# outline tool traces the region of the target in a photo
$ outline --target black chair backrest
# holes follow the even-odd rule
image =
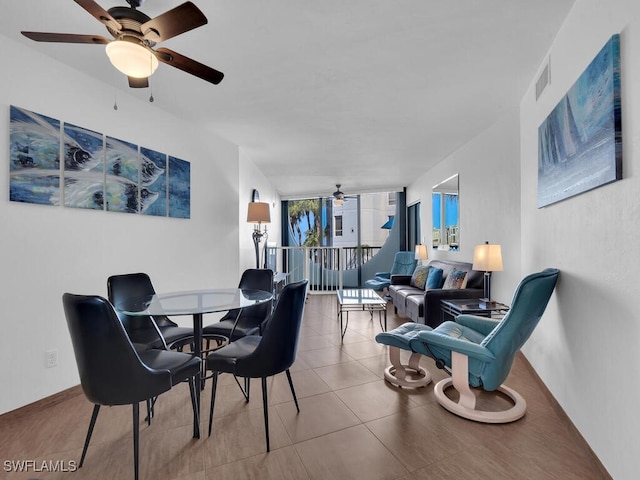
[[[117,306],[120,302],[135,298],[142,298],[148,296],[152,296],[156,293],[149,276],[145,273],[133,273],[129,274],[115,275],[108,278],[107,282],[108,296],[109,300],[112,304]],[[135,331],[136,329],[149,327],[149,317],[141,316],[130,316],[123,314],[117,313],[128,331]],[[153,319],[158,326],[176,326],[177,324],[164,315],[154,315]]]
[[[264,327],[261,340],[252,355],[238,361],[238,367],[252,377],[268,377],[287,370],[295,361],[300,329],[303,316],[308,280],[301,281],[284,286],[274,310]]]
[[[238,287],[242,289],[247,289],[260,290],[270,292],[273,290],[273,272],[269,269],[246,269],[242,275]],[[247,317],[266,319],[269,313],[271,306],[271,302],[265,303],[245,308],[241,312],[237,309],[231,310],[220,319],[225,320],[229,319],[234,321],[239,313],[241,313],[240,319]]]
[[[151,370],[141,361],[112,305],[104,298],[97,296],[88,296],[65,293],[63,297],[63,305],[83,390],[87,398],[95,404],[106,405],[124,405],[148,399],[170,389],[172,384],[169,371]]]

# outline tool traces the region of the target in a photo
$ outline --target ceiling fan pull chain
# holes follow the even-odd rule
[[[154,100],[151,82],[149,82],[150,89],[150,93],[149,102],[153,104]],[[154,55],[150,53],[150,77],[153,73],[153,65],[152,60],[153,62],[152,55]]]
[[[112,73],[112,77],[114,81],[114,87],[113,91],[114,95],[114,103],[113,108],[116,112],[118,110],[117,99],[117,88],[115,87],[116,75],[114,70]]]

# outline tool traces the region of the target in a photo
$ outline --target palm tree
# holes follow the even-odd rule
[[[320,238],[320,201],[317,199],[306,199],[289,202],[289,213],[290,223],[292,230],[297,236],[297,244],[301,246],[318,246]],[[303,241],[300,223],[306,219],[307,224],[306,237]],[[312,216],[313,218],[313,226],[312,223]]]

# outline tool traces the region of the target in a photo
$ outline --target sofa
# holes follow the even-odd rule
[[[447,260],[433,260],[424,266],[417,266],[412,275],[392,275],[389,293],[395,312],[409,318],[414,322],[424,324],[434,328],[443,321],[440,305],[441,300],[481,298],[483,294],[483,272],[472,270],[472,263]]]

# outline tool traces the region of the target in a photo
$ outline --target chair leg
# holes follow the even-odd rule
[[[79,464],[79,468],[83,466],[83,464],[89,444],[92,434],[100,409],[100,405],[96,404],[95,403],[89,427],[85,441],[81,457]]]
[[[147,399],[146,402],[147,412],[147,416],[145,420],[147,420],[148,425],[151,425],[151,420],[153,416],[154,412],[155,403],[157,399],[157,397],[152,397],[154,398]]]
[[[214,405],[216,393],[218,376],[218,372],[214,371],[212,374],[212,389],[210,406],[209,419],[208,435],[211,436],[213,417]]]
[[[149,426],[151,425],[151,410],[152,408],[151,403],[151,399],[147,399],[146,401],[146,405],[147,413],[146,419]]]
[[[287,377],[291,391],[293,396],[297,411],[299,413],[300,411],[297,399],[291,376],[290,371],[291,370],[287,369],[286,372]]]
[[[452,382],[454,387],[459,393],[459,397],[458,404],[464,408],[472,410],[475,409],[476,403],[476,395],[471,390],[469,386],[468,373],[468,357],[457,352],[452,351]]]
[[[200,438],[200,429],[199,425],[200,421],[199,414],[199,408],[198,401],[196,393],[196,376],[189,378],[189,382],[190,394],[192,403],[194,423],[194,429],[193,438]]]
[[[267,452],[270,452],[269,429],[268,416],[267,393],[267,378],[262,376],[261,381],[262,385],[263,401],[264,419],[266,440]]]
[[[133,410],[133,431],[134,453],[134,476],[135,480],[139,480],[139,404],[140,403],[136,402],[132,404]]]
[[[245,385],[243,389],[243,387],[240,383],[236,375],[233,375],[235,381],[238,386],[243,394],[245,398],[246,402],[249,402],[249,388],[248,383],[249,385],[249,379],[245,377],[244,379],[244,383]]]

